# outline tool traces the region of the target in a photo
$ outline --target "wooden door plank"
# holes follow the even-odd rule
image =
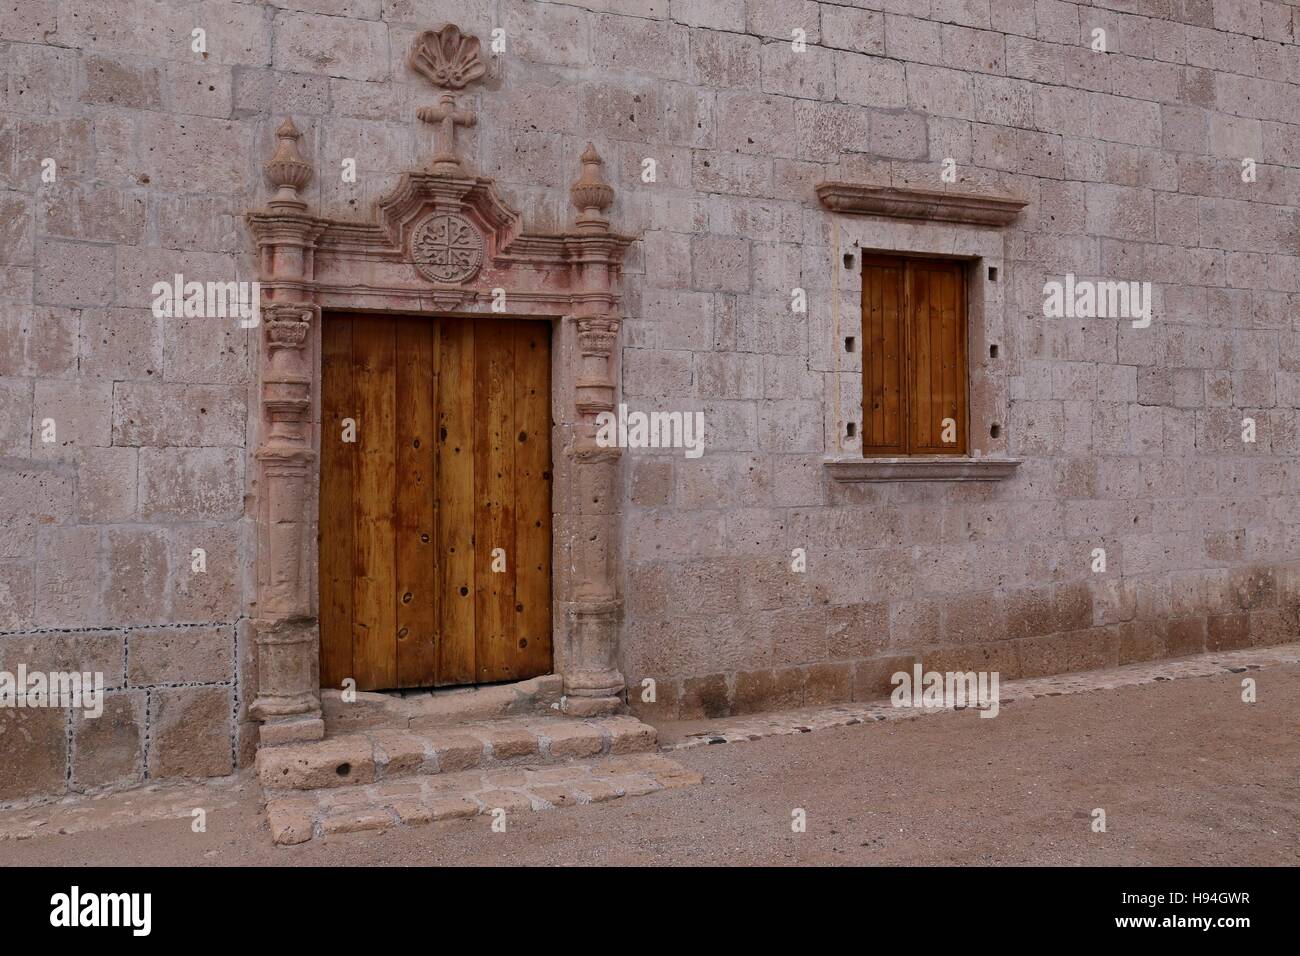
[[[395,414],[395,321],[389,316],[359,316],[353,326],[354,383],[357,407],[357,440],[354,458],[354,606],[353,653],[358,689],[382,689],[397,686],[395,528],[396,472],[394,456]]]
[[[515,545],[518,557],[515,563],[515,653],[511,669],[516,680],[548,673],[551,667],[551,501],[550,326],[544,322],[519,321],[512,323],[514,342],[514,427]]]
[[[320,481],[318,531],[318,567],[321,687],[340,688],[344,679],[353,677],[352,644],[353,551],[352,456],[356,445],[343,441],[343,419],[356,417],[352,383],[352,318],[345,316],[327,316],[322,326],[321,379]]]
[[[474,403],[474,342],[472,321],[464,319],[439,319],[438,379],[437,544],[440,573],[439,603],[440,611],[436,685],[475,683],[476,679],[475,641],[476,607],[474,454],[475,434]]]
[[[436,677],[437,599],[434,501],[435,493],[435,439],[433,323],[426,318],[397,318],[395,332],[396,366],[396,407],[395,456],[397,481],[395,528],[397,687],[433,686]]]
[[[510,680],[515,639],[514,582],[518,558],[514,537],[514,341],[509,322],[485,321],[475,326],[474,410],[477,425],[474,448],[475,485],[476,641],[477,674],[480,682]],[[498,567],[504,558],[504,570],[493,570]]]

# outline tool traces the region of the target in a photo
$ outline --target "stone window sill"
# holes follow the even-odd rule
[[[842,456],[826,458],[822,464],[833,479],[843,482],[927,481],[989,481],[1002,480],[1012,475],[1023,460],[1007,458],[920,456],[897,458],[871,458]]]

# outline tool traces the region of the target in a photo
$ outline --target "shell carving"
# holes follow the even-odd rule
[[[486,67],[480,54],[480,41],[474,36],[463,34],[455,24],[449,24],[436,31],[425,31],[416,38],[408,58],[410,66],[430,80],[436,87],[460,89],[486,73]]]

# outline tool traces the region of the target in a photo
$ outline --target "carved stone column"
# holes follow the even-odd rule
[[[257,239],[264,298],[259,352],[261,431],[255,455],[259,479],[259,575],[254,626],[257,655],[257,693],[249,712],[262,721],[262,743],[275,743],[324,737],[318,686],[318,624],[311,610],[309,558],[312,522],[307,510],[316,456],[312,446],[313,364],[311,344],[320,322],[320,311],[304,291],[317,226],[306,214],[306,204],[298,195],[313,173],[298,151],[298,130],[287,118],[277,131],[278,147],[265,168],[267,179],[278,191],[263,215],[251,217]]]
[[[577,422],[571,448],[578,514],[574,515],[573,588],[566,609],[569,637],[569,656],[563,675],[566,712],[581,716],[612,712],[621,708],[624,679],[617,667],[617,636],[621,606],[615,572],[618,565],[621,448],[600,446],[596,440],[598,414],[615,411],[617,387],[612,362],[621,322],[613,313],[613,280],[621,250],[620,240],[610,234],[609,222],[602,214],[613,202],[614,191],[599,175],[602,161],[590,143],[582,155],[582,174],[571,190],[572,204],[579,210],[574,232],[566,236],[566,247],[576,265],[578,284],[573,297],[580,365],[576,381]]]

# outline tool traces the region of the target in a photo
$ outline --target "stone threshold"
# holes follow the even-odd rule
[[[355,692],[353,700],[345,700],[341,691],[330,689],[321,690],[322,714],[327,736],[377,727],[398,727],[419,730],[474,720],[485,720],[511,716],[558,714],[561,701],[562,678],[558,675],[546,675],[513,683],[402,692]]]
[[[496,818],[522,812],[536,812],[565,806],[595,803],[698,784],[702,776],[657,753],[637,753],[548,767],[518,767],[469,771],[357,786],[273,795],[267,801],[267,818],[274,843],[292,846],[319,837],[361,832],[378,833],[394,828],[424,825],[441,820],[467,818],[488,814]]]
[[[1300,663],[1300,643],[1208,654],[1191,657],[1125,665],[1109,669],[1000,682],[1000,706],[1004,707],[1021,701],[1155,683],[1178,679],[1213,676],[1225,673],[1240,673],[1280,665]],[[695,721],[676,729],[685,736],[663,743],[661,749],[668,752],[718,744],[740,742],[873,722],[918,719],[929,714],[949,712],[953,707],[894,707],[888,698],[876,702],[830,705],[754,715],[731,717],[709,722]],[[702,730],[688,730],[691,725],[704,725]]]
[[[534,764],[656,750],[656,730],[632,716],[580,719],[555,716],[511,718],[465,723],[418,732],[404,726],[377,728],[319,740],[259,748],[255,764],[259,781],[267,791],[310,790],[365,785],[397,778],[450,773],[522,763]]]

